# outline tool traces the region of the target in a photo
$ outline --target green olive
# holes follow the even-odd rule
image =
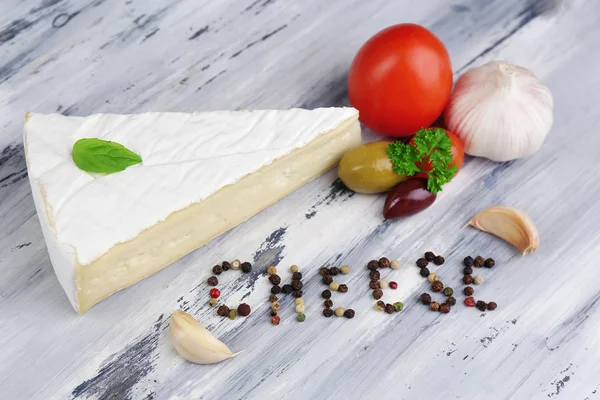
[[[392,164],[387,154],[387,147],[390,142],[382,141],[364,144],[346,153],[341,160],[338,169],[338,174],[340,178],[348,188],[356,192],[365,194],[378,193],[387,191],[405,179],[405,177],[393,171]]]

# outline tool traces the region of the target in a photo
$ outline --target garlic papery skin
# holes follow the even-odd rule
[[[507,161],[532,155],[539,150],[552,126],[553,120],[553,98],[549,89],[541,83],[530,70],[507,63],[493,61],[480,67],[472,68],[459,78],[444,114],[445,123],[448,129],[458,135],[463,142],[466,153],[475,156],[484,157],[494,161]]]
[[[179,355],[189,361],[198,364],[214,364],[235,356],[228,347],[214,336],[201,324],[189,314],[181,310],[177,310],[171,316],[170,323],[169,340]]]
[[[532,253],[538,249],[539,245],[539,233],[532,219],[523,211],[518,208],[500,205],[485,208],[477,214],[470,220],[469,225],[483,231],[494,235],[506,241],[514,246],[524,255]]]

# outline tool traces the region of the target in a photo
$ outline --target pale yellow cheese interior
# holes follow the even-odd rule
[[[298,188],[336,166],[345,152],[362,144],[359,120],[354,118],[346,121],[334,130],[321,135],[307,145],[298,149],[251,174],[246,176],[233,185],[226,186],[203,201],[171,214],[167,219],[149,228],[130,241],[115,246],[89,265],[78,265],[76,270],[78,311],[84,313],[91,307],[112,294],[133,284],[153,274],[215,238],[219,235],[244,221]]]

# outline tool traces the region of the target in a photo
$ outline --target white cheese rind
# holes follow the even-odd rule
[[[164,219],[174,212],[204,199],[217,191],[311,141],[320,134],[334,128],[357,113],[353,108],[335,108],[331,109],[239,112],[223,111],[193,114],[175,113],[150,113],[134,115],[99,114],[88,117],[68,117],[58,114],[46,115],[32,114],[25,126],[25,134],[28,139],[29,176],[44,186],[47,200],[52,209],[56,232],[60,241],[73,247],[81,264],[89,264],[115,245],[132,239],[145,229]],[[81,171],[71,160],[71,150],[74,143],[81,138],[99,138],[118,142],[141,156],[144,162],[119,173],[101,176]]]
[[[72,304],[79,310],[77,295],[79,291],[77,268],[92,264],[118,244],[130,241],[147,229],[166,219],[172,214],[204,200],[217,192],[311,142],[322,134],[332,131],[345,121],[353,121],[351,145],[360,140],[356,110],[349,108],[332,109],[240,112],[223,111],[194,114],[172,113],[153,113],[134,115],[95,115],[87,117],[29,114],[25,126],[26,155],[34,198],[55,271]],[[89,174],[76,167],[71,158],[71,148],[79,138],[97,137],[118,142],[141,155],[143,163],[116,174],[106,175]],[[337,144],[331,150],[343,149],[344,144]]]
[[[45,202],[43,199],[42,188],[36,181],[30,179],[30,181],[35,207],[38,214],[42,231],[47,247],[49,255],[59,282],[63,288],[72,306],[77,310],[79,310],[77,295],[79,288],[76,272],[77,258],[73,248],[57,240],[56,233],[48,218]]]

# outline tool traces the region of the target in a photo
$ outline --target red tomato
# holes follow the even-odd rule
[[[464,147],[463,143],[459,137],[453,133],[449,131],[444,129],[446,133],[450,139],[452,143],[451,151],[452,155],[452,161],[449,165],[451,166],[456,165],[457,167],[457,173],[461,168],[463,164],[464,160]],[[428,160],[422,168],[426,171],[431,171],[431,165]],[[420,177],[426,178],[428,176],[424,173],[420,173],[415,176]],[[413,142],[411,139],[411,145]]]
[[[415,24],[399,24],[385,29],[374,36],[363,45],[353,60],[349,73],[348,89],[351,105],[359,110],[361,120],[367,127],[381,134],[395,137],[410,136],[420,128],[429,127],[438,117],[448,103],[452,87],[452,70],[450,57],[442,42],[426,28]]]

